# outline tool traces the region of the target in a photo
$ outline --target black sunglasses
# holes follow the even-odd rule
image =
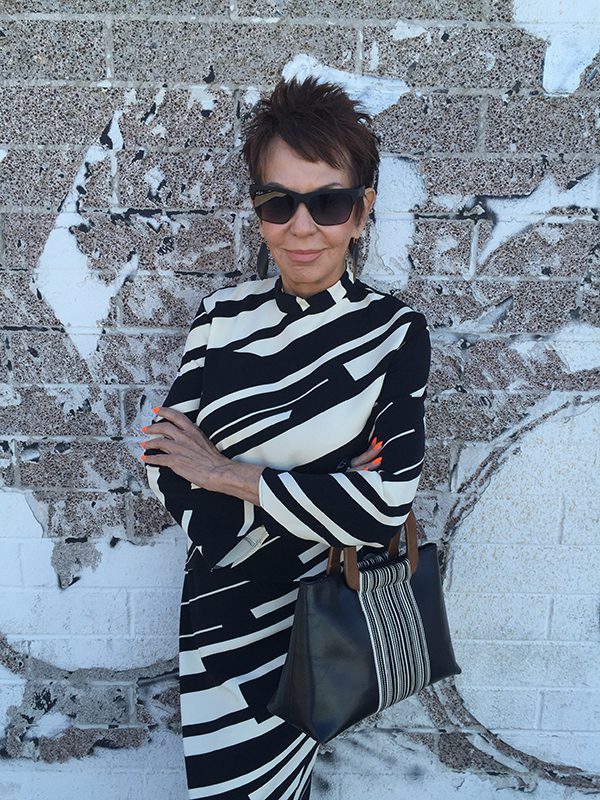
[[[337,225],[347,222],[358,199],[364,196],[365,187],[332,189],[325,188],[303,194],[286,189],[281,189],[252,183],[250,187],[250,194],[255,211],[261,221],[279,224],[285,224],[292,218],[300,203],[305,204],[311,216],[315,223],[322,226]]]

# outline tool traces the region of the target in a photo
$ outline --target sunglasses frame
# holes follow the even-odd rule
[[[255,212],[261,221],[260,208],[262,204],[256,205],[255,200],[257,196],[265,194],[274,194],[280,196],[289,196],[295,202],[289,218],[283,222],[269,224],[287,224],[293,217],[301,203],[305,205],[316,225],[328,227],[346,223],[350,217],[358,199],[365,195],[366,186],[347,188],[322,188],[306,193],[300,193],[280,187],[252,183],[250,187],[250,195]],[[325,194],[329,194],[350,196],[353,202],[347,218],[341,222],[329,223],[319,223],[314,217],[309,205],[311,199]],[[264,203],[269,202],[265,199]]]

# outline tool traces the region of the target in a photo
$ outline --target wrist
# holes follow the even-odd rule
[[[226,462],[212,470],[210,479],[206,486],[207,490],[219,492],[245,500],[247,500],[258,506],[259,500],[258,489],[260,477],[264,468],[263,466],[231,460],[226,460]]]

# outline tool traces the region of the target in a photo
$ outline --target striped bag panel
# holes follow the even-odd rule
[[[419,691],[431,682],[430,662],[423,624],[410,584],[411,573],[409,559],[403,559],[387,564],[380,564],[386,556],[370,555],[359,564],[360,583],[358,595],[371,641],[379,690],[379,711]]]

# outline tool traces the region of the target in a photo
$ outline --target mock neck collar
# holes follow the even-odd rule
[[[312,313],[324,311],[333,306],[344,298],[355,299],[357,286],[350,268],[346,267],[339,280],[331,286],[306,298],[283,292],[281,275],[277,277],[274,287],[275,299],[280,310],[289,313]]]

